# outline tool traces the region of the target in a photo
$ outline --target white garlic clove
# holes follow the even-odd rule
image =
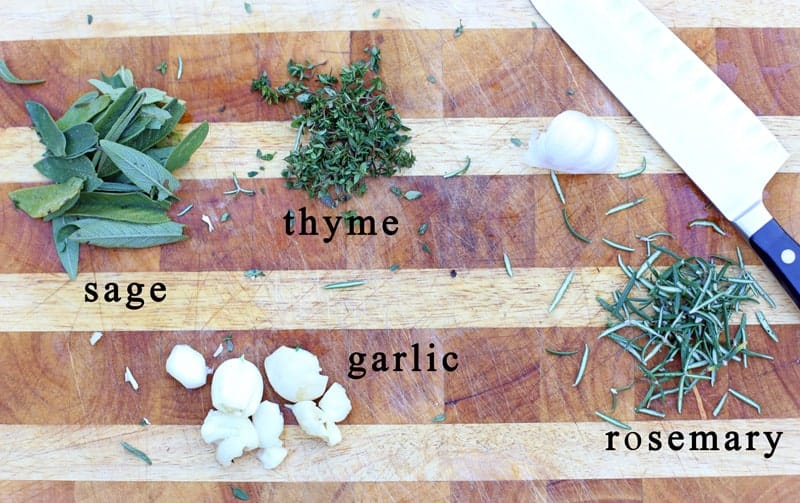
[[[292,348],[281,346],[266,358],[264,364],[268,381],[275,391],[284,399],[291,402],[297,402],[317,399],[324,393],[328,380],[327,376],[320,375],[321,369],[318,358],[307,350],[300,348]]]
[[[252,418],[252,421],[258,434],[259,442],[259,446],[263,448],[272,447],[281,447],[282,445],[280,438],[284,428],[284,419],[278,404],[268,401],[263,401],[259,405]]]
[[[209,444],[217,443],[216,459],[221,465],[226,466],[230,465],[233,459],[242,455],[245,451],[254,449],[258,447],[258,435],[253,424],[247,417],[230,415],[214,410],[210,410],[201,427],[201,435],[204,441]]]
[[[208,373],[205,360],[202,354],[185,344],[179,344],[174,346],[166,362],[166,369],[167,373],[176,379],[187,389],[195,389],[204,386],[207,381],[207,377]]]
[[[279,465],[284,460],[288,453],[288,450],[282,447],[267,447],[269,448],[264,448],[258,453],[257,457],[266,469],[273,469]]]
[[[352,409],[352,405],[342,385],[338,383],[333,383],[329,389],[325,393],[319,402],[319,408],[323,410],[329,420],[335,423],[345,419]]]
[[[338,444],[341,440],[341,433],[338,427],[326,415],[324,411],[317,406],[311,401],[301,401],[294,404],[288,404],[287,407],[292,410],[299,425],[303,431],[309,435],[323,439],[331,446]]]
[[[216,370],[213,375],[211,387],[211,396],[213,406],[220,411],[230,414],[248,417],[254,414],[262,399],[264,383],[259,369],[251,362],[242,357],[225,360]]]

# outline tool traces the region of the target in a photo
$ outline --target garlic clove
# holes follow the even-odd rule
[[[204,386],[207,381],[207,377],[208,373],[205,359],[202,354],[185,344],[179,344],[174,346],[166,362],[166,369],[167,373],[176,379],[187,389],[195,389]]]
[[[216,410],[210,410],[201,427],[201,436],[207,444],[218,443],[216,454],[217,461],[224,466],[230,465],[235,457],[239,457],[247,450],[258,448],[258,434],[253,424],[247,417],[230,415]]]
[[[311,436],[317,437],[326,441],[329,446],[333,446],[339,443],[342,439],[340,430],[332,420],[326,415],[324,411],[317,406],[311,401],[301,401],[294,404],[287,404],[287,406],[293,413],[299,425],[304,432]]]
[[[272,447],[281,447],[282,445],[280,438],[284,428],[284,419],[278,404],[268,401],[262,401],[252,417],[252,421],[258,434],[259,442],[259,446],[263,448]]]
[[[213,406],[220,411],[230,414],[248,417],[254,414],[262,399],[264,383],[259,369],[251,362],[242,357],[229,359],[220,364],[213,375],[211,387],[211,396]]]
[[[268,381],[275,391],[284,399],[291,402],[297,402],[317,399],[324,393],[328,380],[327,376],[320,375],[321,369],[318,358],[307,350],[300,348],[292,348],[281,346],[266,358],[264,364]]]
[[[261,449],[257,457],[266,469],[273,469],[279,465],[284,460],[288,453],[288,450],[282,447],[269,447]]]
[[[338,426],[334,422],[326,423],[327,437],[327,446],[334,446],[341,442],[342,438],[341,432]]]
[[[329,389],[325,393],[319,402],[319,408],[323,410],[327,418],[334,423],[339,422],[345,419],[352,409],[352,405],[343,386],[338,383],[333,383]]]

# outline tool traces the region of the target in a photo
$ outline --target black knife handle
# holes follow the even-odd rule
[[[775,276],[797,306],[800,307],[800,245],[792,238],[786,232],[773,218],[752,235],[749,241],[761,259]]]

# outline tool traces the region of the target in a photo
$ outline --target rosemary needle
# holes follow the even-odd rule
[[[745,403],[755,408],[760,415],[761,413],[761,408],[759,404],[750,398],[732,388],[727,389],[731,394]]]
[[[178,217],[182,216],[189,212],[193,207],[193,204],[190,204],[183,209],[177,214]]]
[[[565,205],[566,203],[564,194],[562,190],[555,171],[551,169],[550,172],[550,177],[555,190],[562,204]]]
[[[688,227],[691,228],[696,226],[709,227],[719,234],[727,237],[727,233],[722,229],[714,222],[707,220],[701,219],[697,219],[689,222]]]
[[[629,171],[618,174],[618,178],[629,178],[643,173],[646,169],[647,164],[646,159],[643,155],[642,163],[640,167]]]
[[[576,350],[558,350],[547,348],[544,350],[551,355],[560,356],[570,356],[578,353],[578,351]]]
[[[713,417],[717,417],[720,412],[721,412],[722,408],[727,400],[728,395],[728,391],[722,395],[722,396],[719,402],[712,412]]]
[[[471,164],[471,157],[467,156],[465,161],[465,165],[457,170],[447,173],[442,177],[446,179],[463,174],[467,172]]]
[[[148,465],[152,465],[151,459],[143,452],[124,441],[122,441],[121,444],[127,451],[133,454],[142,460]]]
[[[509,257],[508,257],[507,253],[503,252],[503,258],[505,269],[509,277],[513,277],[513,273]]]
[[[595,414],[602,419],[613,425],[626,430],[631,430],[632,428],[628,425],[617,419],[603,413],[599,411],[595,411]]]
[[[354,287],[360,286],[365,284],[367,282],[364,280],[352,280],[348,281],[344,281],[331,283],[323,286],[323,288],[328,289],[338,289]]]
[[[772,340],[777,343],[779,341],[774,331],[769,324],[766,317],[762,311],[757,311],[756,316],[763,329]]]
[[[183,61],[181,56],[179,55],[177,58],[178,64],[176,80],[180,80],[182,76],[183,72]]]
[[[569,232],[576,238],[588,244],[589,244],[593,241],[587,237],[582,235],[575,230],[570,221],[568,215],[565,205],[562,209],[562,213],[565,224]]]
[[[640,204],[645,201],[645,198],[641,197],[631,201],[627,202],[616,206],[608,210],[605,214],[610,215],[624,210]]]
[[[575,382],[572,387],[576,387],[582,379],[585,372],[588,361],[589,353],[589,348],[588,344],[585,344],[584,350],[582,358],[576,378]]]
[[[634,252],[634,248],[621,244],[606,238],[601,238],[602,241],[609,246],[623,251]]]
[[[560,287],[556,293],[552,302],[548,309],[548,312],[552,312],[561,300],[573,279],[575,274],[574,269],[567,274]]]

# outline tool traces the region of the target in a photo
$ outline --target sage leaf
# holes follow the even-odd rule
[[[135,87],[128,87],[106,108],[104,112],[96,117],[94,121],[94,126],[100,137],[105,138],[111,128],[128,107],[129,102],[133,97],[136,91]]]
[[[121,115],[120,115],[104,137],[104,140],[114,142],[118,141],[123,132],[134,119],[139,112],[142,105],[143,95],[136,95],[133,99],[129,101],[128,105]],[[105,178],[116,173],[118,169],[109,159],[104,152],[99,152],[93,159],[97,172],[100,177]]]
[[[108,83],[95,79],[89,79],[88,82],[95,87],[102,93],[108,96],[113,100],[117,100],[125,93],[126,89],[125,87],[115,87]]]
[[[57,126],[64,131],[77,124],[90,121],[96,116],[107,108],[112,101],[110,97],[105,95],[100,96],[95,90],[85,94],[76,100],[64,114],[63,116],[56,121]]]
[[[8,194],[15,206],[34,218],[43,218],[49,216],[55,217],[57,212],[67,210],[76,202],[84,180],[78,177],[71,177],[66,182],[19,189]]]
[[[189,160],[192,155],[202,144],[206,138],[209,130],[208,121],[204,122],[187,134],[174,149],[166,160],[164,164],[165,169],[172,172],[185,165]]]
[[[81,156],[73,159],[69,159],[54,157],[45,157],[35,163],[34,166],[41,174],[53,181],[59,183],[65,182],[74,176],[83,179],[85,183],[84,189],[89,192],[93,191],[100,187],[103,182],[103,180],[96,176],[92,162],[85,156]]]
[[[132,183],[148,194],[155,188],[156,192],[156,199],[163,200],[171,196],[174,197],[173,190],[177,190],[179,186],[178,180],[155,160],[143,153],[133,148],[105,140],[100,140],[101,148]]]
[[[144,153],[154,159],[158,162],[163,166],[175,147],[171,146],[168,147],[152,148],[145,151]]]
[[[184,225],[173,222],[154,224],[141,224],[126,222],[119,222],[102,219],[87,218],[75,220],[74,224],[80,228],[69,236],[70,240],[102,247],[142,248],[177,242],[187,238],[183,233]]]
[[[79,228],[71,223],[76,219],[73,217],[60,216],[52,220],[52,230],[54,242],[57,254],[65,271],[70,279],[73,280],[77,277],[79,258],[79,249],[80,243],[68,239],[70,235]]]
[[[65,156],[66,139],[64,135],[58,127],[47,109],[40,103],[33,101],[25,101],[27,111],[33,122],[34,127],[41,141],[54,156]]]
[[[170,133],[171,133],[185,112],[186,108],[184,103],[180,100],[174,98],[162,107],[166,112],[170,113],[171,118],[165,121],[161,127],[157,130],[147,129],[142,133],[125,144],[140,151],[144,151],[152,147],[165,138]]]
[[[155,201],[140,192],[134,193],[115,193],[85,192],[80,195],[78,202],[63,214],[67,216],[103,218],[109,220],[148,224],[169,222],[171,218],[165,213],[170,204],[163,202]]]
[[[138,192],[142,191],[135,185],[127,183],[115,182],[106,182],[104,181],[97,190],[105,192],[119,193]]]
[[[70,159],[75,158],[83,155],[96,149],[98,143],[99,137],[92,124],[88,122],[84,122],[75,125],[63,132],[66,140],[65,153],[65,158]]]
[[[0,59],[0,78],[7,83],[11,84],[22,85],[27,85],[43,83],[46,81],[42,79],[20,79],[15,76],[9,69],[3,59]]]
[[[152,104],[166,101],[168,97],[166,92],[162,90],[155,88],[142,88],[137,92],[144,96],[144,105],[148,105]]]

